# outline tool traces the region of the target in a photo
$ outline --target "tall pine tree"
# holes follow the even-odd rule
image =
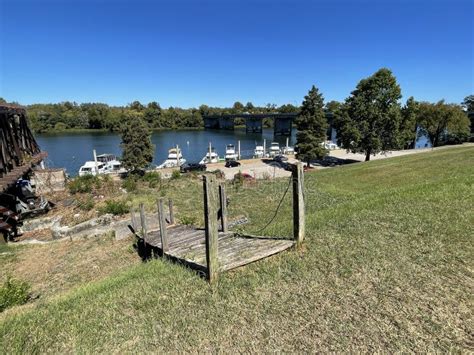
[[[327,150],[324,147],[324,143],[327,137],[327,129],[328,125],[324,109],[324,100],[322,95],[317,88],[313,85],[304,99],[300,113],[296,119],[297,131],[297,144],[298,150],[297,157],[299,160],[307,162],[308,166],[312,159],[321,159],[327,154]]]
[[[121,146],[123,153],[121,161],[124,168],[132,172],[136,172],[147,167],[152,162],[155,148],[151,141],[151,132],[145,121],[141,116],[134,114],[129,114],[126,119],[126,123],[123,128],[122,133],[122,139]]]

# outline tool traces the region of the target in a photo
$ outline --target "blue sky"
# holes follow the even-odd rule
[[[326,100],[342,100],[349,95],[359,80],[370,75],[381,67],[388,67],[394,72],[401,86],[404,99],[412,95],[418,100],[460,102],[466,95],[474,93],[473,66],[473,21],[474,16],[473,1],[452,0],[332,1],[280,1],[276,0],[236,1],[185,1],[39,0],[0,0],[0,97],[25,104],[69,101],[84,102],[104,102],[115,105],[127,104],[137,99],[142,102],[157,101],[164,107],[173,106],[189,107],[198,105],[229,106],[236,100],[261,105],[269,103],[281,104],[286,103],[299,104],[312,84],[320,88]]]

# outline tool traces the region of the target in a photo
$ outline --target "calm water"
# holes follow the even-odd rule
[[[237,143],[240,139],[242,157],[251,157],[256,145],[262,145],[265,138],[268,148],[273,140],[279,142],[282,148],[286,143],[286,136],[273,137],[273,129],[264,129],[263,134],[247,134],[244,129],[237,129],[233,131],[215,130],[193,130],[163,131],[153,132],[152,141],[155,146],[155,154],[153,164],[160,165],[167,157],[168,149],[179,145],[182,150],[184,158],[189,162],[199,162],[207,152],[209,141],[215,147],[220,156],[224,156],[226,144],[234,144],[237,150]],[[47,151],[49,155],[46,162],[48,167],[64,167],[71,176],[76,175],[81,165],[88,160],[93,160],[93,148],[98,154],[107,153],[121,155],[120,142],[120,136],[115,133],[106,133],[88,132],[86,133],[66,133],[37,135],[36,137],[41,149]],[[417,148],[424,147],[427,142],[426,137],[420,137],[417,143]],[[296,132],[294,131],[289,143],[293,146],[296,140]]]
[[[257,144],[263,145],[263,140],[266,139],[268,149],[272,141],[278,141],[282,147],[286,144],[286,137],[273,137],[273,129],[264,129],[263,134],[247,134],[244,129],[237,129],[233,131],[213,130],[193,130],[163,131],[153,132],[152,141],[155,146],[155,154],[153,164],[160,165],[167,157],[168,150],[177,145],[181,148],[184,158],[189,162],[199,162],[207,152],[209,141],[222,158],[224,156],[226,144],[234,144],[237,150],[237,143],[240,139],[242,156],[251,156]],[[76,175],[81,165],[87,160],[93,160],[93,148],[98,154],[107,153],[121,155],[120,142],[120,135],[113,133],[107,133],[87,132],[85,133],[66,133],[37,135],[36,137],[41,149],[47,151],[49,156],[46,162],[48,167],[64,167],[71,176]],[[290,139],[290,145],[295,145],[295,132]]]

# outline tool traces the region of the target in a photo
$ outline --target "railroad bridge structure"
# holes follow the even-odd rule
[[[4,104],[0,104],[0,193],[4,192],[14,185],[18,179],[28,173],[35,165],[39,164],[48,155],[41,151],[31,131],[28,126],[26,112],[25,108]]]
[[[241,114],[206,115],[203,116],[205,128],[208,129],[214,129],[233,130],[235,126],[235,119],[240,118],[245,120],[246,133],[262,133],[263,125],[263,119],[269,118],[274,120],[273,128],[274,128],[274,136],[291,136],[293,128],[293,123],[299,113],[261,113],[253,114],[243,113]],[[331,138],[333,127],[332,120],[333,122],[333,114],[330,112],[326,112],[326,118],[329,124],[328,133],[328,138]]]
[[[235,125],[235,119],[240,118],[245,119],[246,133],[262,133],[263,125],[263,119],[269,118],[274,120],[274,135],[279,135],[290,136],[292,132],[293,121],[297,118],[298,113],[265,113],[251,114],[246,113],[242,114],[234,114],[212,115],[203,115],[205,129],[216,129],[233,130]]]

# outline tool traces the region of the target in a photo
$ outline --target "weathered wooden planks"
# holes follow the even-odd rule
[[[219,246],[219,252],[217,256],[217,271],[228,271],[278,253],[291,247],[295,244],[293,240],[279,239],[264,237],[243,236],[230,232],[224,233],[219,231],[217,242]],[[206,242],[205,229],[197,229],[187,226],[168,227],[166,233],[169,244],[168,250],[165,254],[176,259],[199,266],[203,269],[207,268]],[[147,243],[161,250],[162,250],[160,235],[160,231],[148,232],[147,239]]]

